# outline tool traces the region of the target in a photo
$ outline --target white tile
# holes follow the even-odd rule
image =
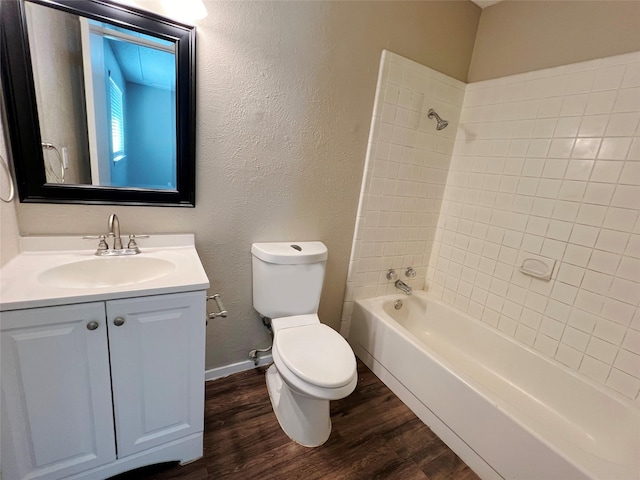
[[[587,159],[591,159],[596,158],[601,142],[604,143],[604,141],[600,138],[579,138],[575,140],[574,147],[571,156],[572,158]],[[624,153],[626,156],[626,149]]]
[[[555,127],[557,122],[557,118],[544,118],[535,120],[534,126],[532,132],[532,138],[548,139],[552,137],[555,130]]]
[[[540,328],[540,332],[555,340],[559,340],[562,336],[565,324],[561,322],[548,317],[544,315]]]
[[[631,256],[636,258],[640,258],[640,235],[630,235],[628,243],[624,251],[625,255]]]
[[[587,203],[591,203],[601,205],[609,205],[614,193],[615,189],[615,185],[611,184],[595,183],[588,183],[583,199],[583,201]]]
[[[588,269],[598,272],[613,275],[616,273],[621,256],[619,255],[599,250],[593,250],[588,266]]]
[[[612,276],[590,270],[586,270],[581,286],[582,288],[591,292],[597,293],[602,295],[606,295],[608,293],[613,281],[613,277]]]
[[[538,198],[534,198],[532,207],[530,213],[534,215],[541,216],[550,217],[554,211],[554,207],[556,203],[554,199]]]
[[[586,182],[570,180],[564,180],[561,185],[560,190],[558,194],[558,199],[568,201],[576,202],[580,202],[584,196],[588,183]]]
[[[614,368],[611,372],[607,380],[606,385],[612,388],[622,394],[630,398],[635,399],[640,389],[640,380],[634,377]]]
[[[560,344],[558,347],[555,357],[556,360],[566,365],[575,370],[579,367],[583,355],[579,352],[570,347]]]
[[[590,181],[594,182],[613,183],[617,182],[625,162],[619,161],[606,161],[598,160],[595,165],[590,178]]]
[[[565,96],[561,107],[560,116],[564,116],[581,115],[584,113],[589,99],[589,95],[585,94],[580,94],[578,95],[573,95]],[[618,103],[617,100],[615,106],[618,107]]]
[[[622,344],[622,347],[627,350],[640,355],[640,332],[630,329],[628,329]]]
[[[590,258],[592,250],[589,248],[578,245],[568,244],[563,257],[563,262],[580,267],[586,267]]]
[[[600,250],[617,253],[624,253],[628,240],[630,236],[629,233],[605,229],[601,229],[595,247]]]
[[[579,208],[580,204],[575,201],[559,201],[554,204],[552,202],[553,209],[552,218],[571,222],[575,221]],[[577,193],[577,188],[571,183],[571,187]],[[534,211],[536,206],[536,205],[539,200],[537,198],[534,204]],[[541,216],[545,214],[544,211],[538,215],[542,215]],[[549,202],[551,201],[544,199],[540,199]]]
[[[601,317],[597,322],[593,334],[594,336],[613,345],[621,345],[623,339],[626,331],[626,328],[618,323],[612,322]]]
[[[619,90],[613,109],[613,113],[622,112],[636,112],[640,111],[640,88],[635,87],[633,88],[623,89]]]
[[[554,357],[557,348],[559,343],[558,341],[547,336],[539,332],[534,343],[534,348],[544,354],[550,357]]]
[[[557,179],[541,179],[537,191],[537,195],[544,198],[557,198],[560,191],[562,185],[562,181]]]
[[[602,92],[594,92],[590,94],[587,103],[584,113],[588,115],[591,114],[606,114],[612,112],[617,95],[617,91],[604,91]]]
[[[621,86],[623,88],[633,87],[640,86],[640,63],[627,64],[626,69]]]
[[[569,137],[573,138],[577,136],[580,128],[581,122],[583,117],[578,116],[576,117],[567,117],[559,118],[556,124],[554,135],[555,138],[562,137]]]
[[[580,286],[586,269],[566,263],[562,263],[559,268],[557,276],[557,280],[560,282],[578,287]],[[566,258],[566,252],[565,255]]]
[[[636,160],[636,161],[640,160],[640,137],[635,137],[633,140],[630,148],[626,158],[628,160]]]
[[[545,315],[564,324],[568,319],[571,312],[571,306],[556,300],[551,299],[547,302],[547,306],[545,310]]]
[[[640,186],[630,185],[617,185],[611,202],[612,206],[624,208],[637,208],[640,203]]]
[[[595,244],[599,234],[600,230],[595,227],[584,225],[579,225],[575,224],[573,228],[569,241],[570,243],[587,247],[593,247]]]
[[[543,171],[545,160],[543,159],[531,158],[527,158],[523,166],[522,175],[529,177],[539,177]]]
[[[609,296],[617,300],[634,305],[637,305],[640,299],[640,284],[620,278],[614,278],[611,288],[609,292]]]
[[[564,330],[561,342],[583,353],[586,349],[590,338],[590,336],[582,331],[581,331],[570,326],[566,326]]]
[[[584,312],[592,312],[597,315],[601,310],[606,297],[596,293],[581,289],[576,297],[575,306]]]
[[[615,357],[618,350],[615,345],[602,340],[600,338],[592,337],[589,342],[589,345],[587,346],[586,353],[590,356],[595,358],[609,365],[613,363]]]
[[[568,241],[570,236],[573,225],[572,223],[558,220],[551,220],[548,227],[547,231],[546,236],[553,239],[563,241]],[[565,253],[566,256],[566,250]]]
[[[576,220],[576,223],[587,225],[595,226],[599,227],[603,222],[607,212],[608,208],[600,205],[585,204],[581,204]]]
[[[547,238],[543,241],[543,245],[540,253],[543,256],[557,260],[561,259],[564,253],[567,243]]]
[[[609,120],[609,116],[605,115],[593,115],[582,117],[582,121],[579,128],[578,135],[580,137],[602,137],[608,124]]]
[[[640,259],[625,256],[622,258],[616,274],[619,277],[636,282],[640,282]]]
[[[573,305],[577,294],[578,289],[574,286],[570,285],[560,282],[556,282],[553,288],[551,295],[552,298],[564,304],[569,305]],[[568,318],[569,312],[563,314],[564,319]]]
[[[524,308],[520,320],[521,324],[524,324],[532,329],[537,330],[541,324],[542,318],[541,314],[530,309]]]
[[[623,184],[636,185],[640,185],[640,162],[634,162],[626,161],[624,165],[619,181],[619,182]]]
[[[515,335],[515,339],[519,340],[529,346],[533,346],[534,342],[535,342],[536,330],[533,329],[523,324],[518,324]]]
[[[548,157],[553,158],[570,158],[576,140],[572,138],[555,138],[552,139],[548,154]],[[586,158],[595,158],[595,154],[593,157],[583,157]],[[585,150],[585,147],[583,146],[582,150]]]
[[[593,379],[603,384],[606,380],[611,368],[610,366],[590,356],[587,355],[583,357],[579,370],[579,371],[588,377]]]
[[[624,231],[630,231],[635,224],[638,218],[640,213],[638,209],[634,209],[611,207],[608,211],[603,226],[610,229]]]
[[[605,133],[606,137],[632,137],[636,132],[637,127],[640,120],[640,114],[636,112],[631,113],[620,113],[611,115]]]
[[[614,66],[597,70],[592,88],[593,91],[610,90],[615,90],[619,88],[625,75],[626,65],[617,65]]]
[[[577,180],[581,181],[588,180],[589,178],[595,162],[594,160],[578,159],[570,159],[565,175],[565,179],[570,180]]]
[[[598,159],[613,160],[625,160],[633,139],[632,137],[608,137],[603,139],[602,138],[602,143],[597,156]]]

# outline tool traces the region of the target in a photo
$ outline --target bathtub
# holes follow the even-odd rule
[[[348,338],[357,356],[457,454],[483,479],[567,480],[571,479],[636,480],[640,479],[640,409],[633,402],[614,394],[467,315],[428,296],[427,292],[416,291],[413,296],[393,295],[356,301]],[[398,299],[404,304],[398,310],[394,305]]]

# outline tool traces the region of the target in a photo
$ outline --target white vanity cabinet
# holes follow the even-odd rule
[[[102,479],[140,466],[166,461],[191,461],[201,456],[204,406],[205,291],[198,291],[0,312],[2,411],[2,479]]]

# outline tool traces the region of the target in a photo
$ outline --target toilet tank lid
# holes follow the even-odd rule
[[[301,264],[316,263],[326,261],[328,256],[327,248],[322,242],[315,241],[311,242],[288,242],[256,243],[252,244],[251,251],[252,255],[268,263],[281,264]]]

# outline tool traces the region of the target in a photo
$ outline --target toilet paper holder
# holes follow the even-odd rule
[[[217,293],[211,296],[207,296],[206,299],[207,301],[214,300],[218,309],[218,312],[213,312],[208,314],[208,319],[214,319],[219,317],[226,318],[228,313],[221,301],[220,295],[221,294]]]

